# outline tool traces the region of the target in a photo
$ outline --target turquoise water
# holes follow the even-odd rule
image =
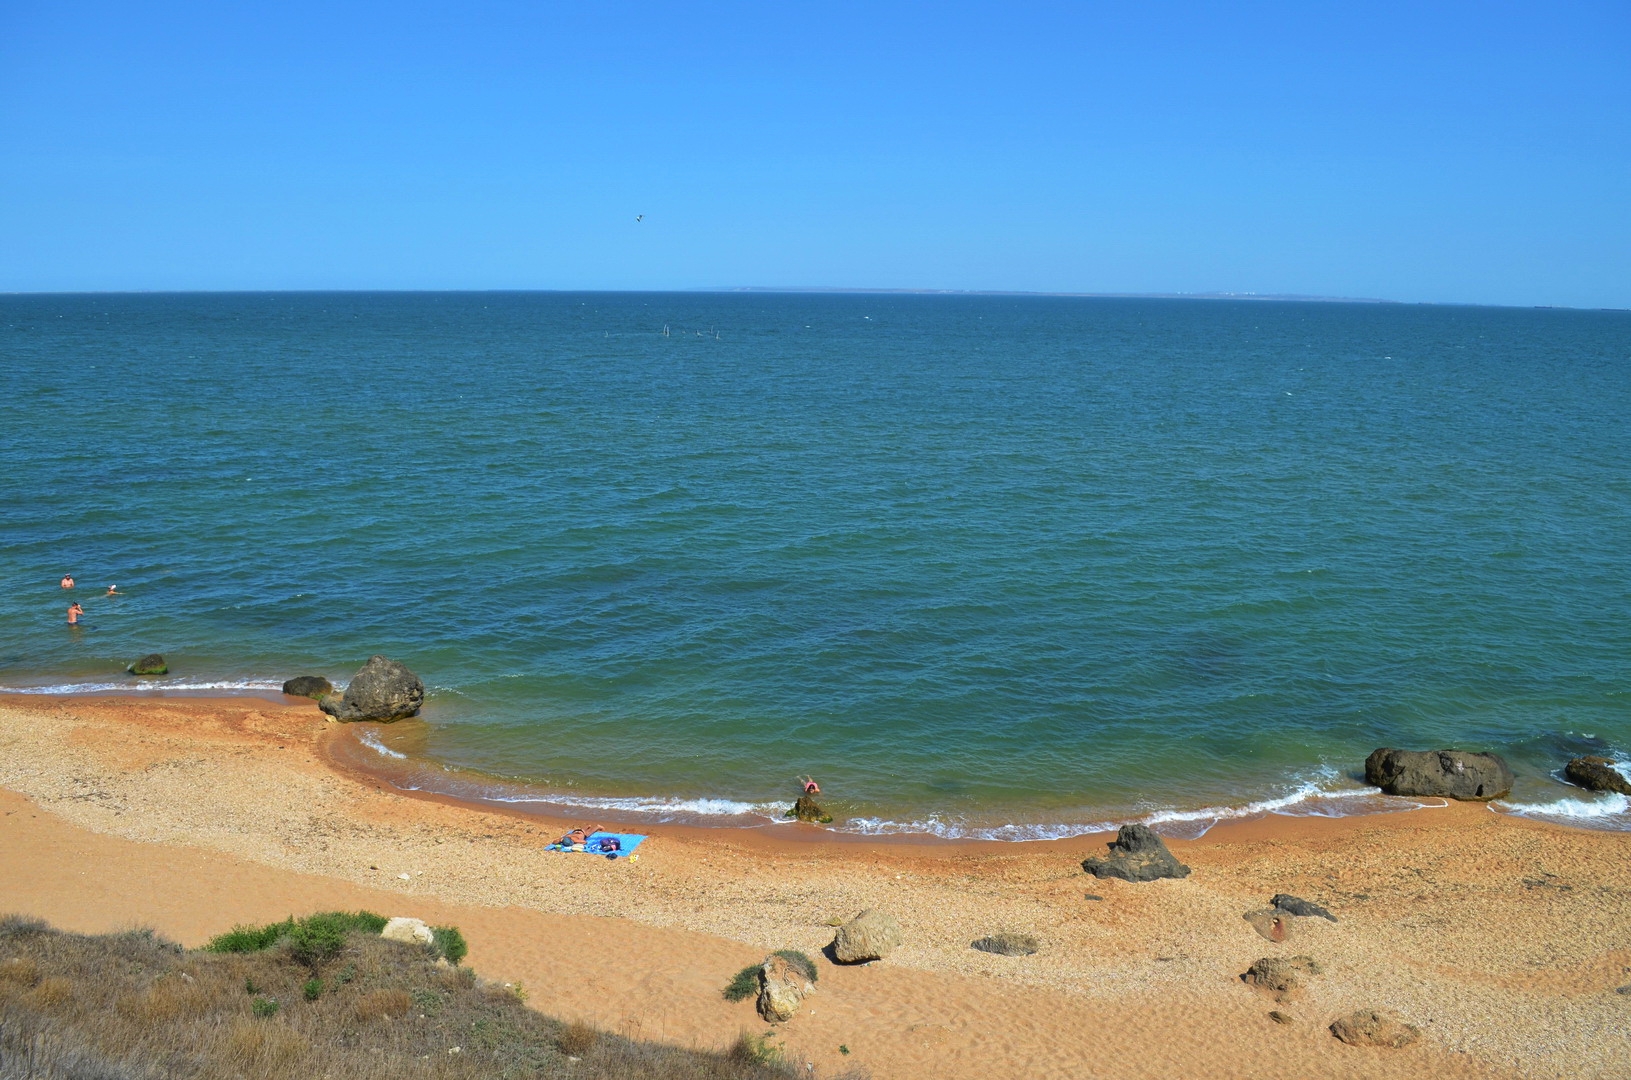
[[[1523,774],[1513,803],[1626,823],[1624,801],[1577,800],[1551,776],[1575,752],[1631,753],[1631,313],[1298,303],[953,296],[470,293],[0,296],[0,687],[95,689],[125,685],[123,665],[153,649],[171,660],[170,687],[257,688],[306,672],[343,680],[374,651],[405,661],[432,687],[423,718],[373,733],[416,784],[699,820],[756,821],[813,771],[851,828],[1005,836],[1052,835],[1130,815],[1196,822],[1266,801],[1323,812],[1355,799],[1363,757],[1378,745],[1496,749]],[[89,628],[66,629],[62,573],[75,573]]]

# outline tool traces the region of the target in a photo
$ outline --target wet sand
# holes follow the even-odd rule
[[[833,937],[829,922],[875,906],[899,918],[907,941],[889,960],[857,968],[822,963],[819,990],[777,1036],[789,1053],[831,1073],[859,1065],[878,1079],[1010,1077],[1623,1077],[1631,1074],[1631,963],[1631,835],[1546,826],[1466,804],[1350,819],[1278,818],[1219,826],[1201,840],[1169,842],[1191,877],[1140,885],[1085,876],[1081,858],[1102,853],[1109,836],[1020,844],[839,840],[812,826],[733,830],[653,826],[636,863],[542,850],[572,823],[401,793],[355,769],[354,731],[328,722],[312,703],[252,699],[68,697],[0,701],[0,906],[82,932],[148,926],[191,946],[238,923],[352,906],[461,925],[472,945],[468,963],[486,978],[523,982],[535,1007],[633,1036],[720,1047],[742,1030],[765,1031],[749,1003],[724,1003],[718,991],[736,970],[778,947],[818,953]],[[1334,1017],[1371,1006],[1394,1010],[1423,1031],[1420,1041],[1400,1051],[1345,1046],[1326,1030]],[[1312,955],[1325,968],[1299,1000],[1279,1005],[1238,978],[1260,956]],[[1243,917],[1282,891],[1327,905],[1341,920],[1289,919],[1287,941],[1267,941]],[[1035,934],[1044,946],[1031,957],[999,957],[970,949],[972,939],[1002,930]]]

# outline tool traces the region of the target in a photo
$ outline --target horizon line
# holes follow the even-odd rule
[[[676,288],[560,288],[497,287],[479,288],[267,288],[21,289],[0,290],[0,296],[211,295],[341,294],[542,293],[671,294],[733,294],[978,296],[1093,299],[1145,299],[1426,306],[1479,307],[1597,311],[1631,311],[1631,307],[1504,303],[1469,301],[1414,301],[1383,298],[1220,290],[1200,292],[1103,292],[912,287],[723,285]]]

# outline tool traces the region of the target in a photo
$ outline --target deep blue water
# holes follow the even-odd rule
[[[1631,756],[1631,313],[1348,304],[956,296],[462,293],[0,296],[0,686],[121,686],[126,663],[159,649],[182,686],[272,685],[301,672],[343,680],[374,651],[406,661],[433,689],[423,717],[375,733],[450,785],[497,776],[597,805],[733,814],[785,796],[796,772],[813,771],[846,818],[957,831],[1049,827],[1353,790],[1363,757],[1378,745],[1496,749],[1523,773],[1513,802],[1533,805],[1578,795],[1549,778],[1575,752]],[[62,573],[75,573],[90,628],[66,629]],[[1624,799],[1569,808],[1625,822]]]

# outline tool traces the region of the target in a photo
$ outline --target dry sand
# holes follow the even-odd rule
[[[1631,835],[1547,827],[1467,804],[1351,819],[1275,819],[1220,827],[1200,841],[1170,843],[1191,877],[1138,885],[1087,877],[1079,867],[1109,836],[1028,845],[839,842],[808,826],[734,831],[655,826],[636,863],[543,851],[565,822],[403,795],[350,769],[353,731],[327,722],[314,706],[254,699],[141,699],[75,697],[0,704],[0,911],[36,914],[65,929],[96,932],[147,925],[189,946],[235,925],[323,909],[362,907],[462,926],[472,946],[468,963],[486,978],[523,982],[536,1008],[635,1036],[716,1048],[761,1024],[749,1003],[726,1004],[718,991],[737,969],[785,946],[817,954],[833,937],[827,922],[875,906],[899,918],[907,943],[886,961],[855,968],[822,963],[819,990],[777,1036],[789,1053],[830,1074],[859,1065],[877,1079],[1022,1077],[1631,1077],[1631,974]],[[1423,1032],[1404,1050],[1347,1047],[1326,1030],[1334,1017],[1368,1006],[1395,1010]],[[1277,1004],[1238,978],[1257,957],[1311,955],[1325,967],[1296,1002]],[[1341,920],[1290,919],[1286,942],[1267,941],[1243,917],[1283,891],[1327,905]],[[1033,933],[1045,943],[1039,954],[1015,959],[972,951],[971,940],[999,930]]]

